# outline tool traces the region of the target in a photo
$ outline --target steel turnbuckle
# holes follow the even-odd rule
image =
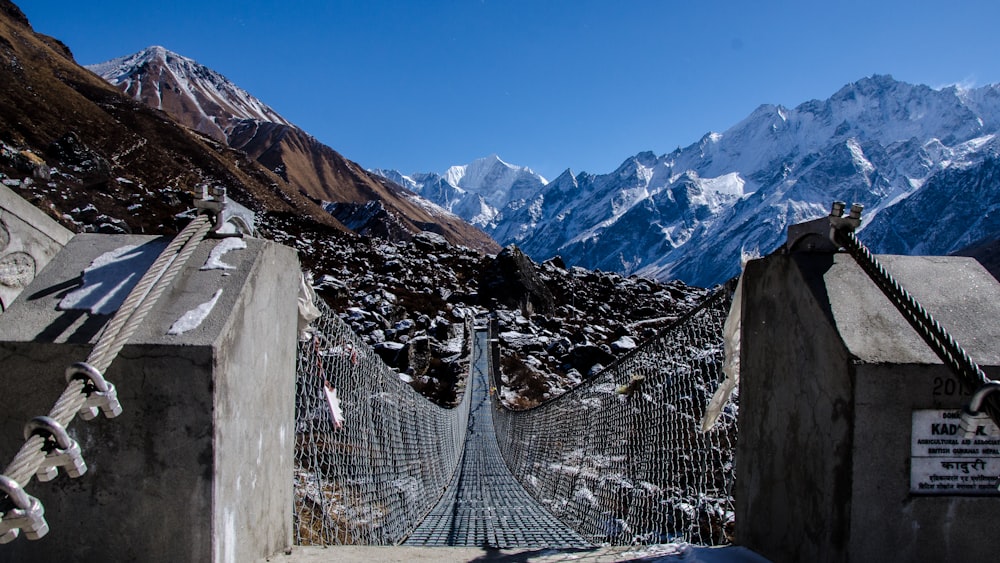
[[[984,427],[987,423],[992,421],[988,413],[982,411],[982,407],[986,396],[992,392],[1000,390],[1000,381],[990,380],[983,385],[975,392],[967,405],[962,410],[960,424],[960,428],[964,433],[966,438],[970,438],[981,432],[979,427]]]
[[[68,383],[78,379],[85,381],[83,391],[87,396],[87,400],[78,412],[83,420],[93,420],[97,415],[99,410],[108,418],[114,418],[121,414],[122,408],[119,402],[115,386],[111,383],[105,380],[101,373],[94,367],[84,362],[78,362],[67,368],[66,379]]]
[[[64,427],[55,420],[46,416],[39,416],[30,420],[24,427],[24,436],[26,440],[37,434],[44,439],[44,443],[41,449],[46,453],[46,457],[36,473],[38,480],[42,482],[50,481],[57,477],[60,466],[70,478],[76,478],[87,472],[87,465],[83,459],[79,444],[68,435]]]
[[[15,480],[0,474],[0,493],[6,495],[6,499],[0,496],[0,544],[6,544],[16,539],[22,530],[26,538],[30,540],[36,540],[46,535],[49,530],[48,525],[44,518],[44,507],[38,499],[27,494]]]

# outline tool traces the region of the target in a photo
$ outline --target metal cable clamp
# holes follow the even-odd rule
[[[6,499],[0,498],[0,544],[6,544],[16,539],[22,530],[26,538],[30,540],[36,540],[46,535],[49,529],[48,525],[44,518],[44,507],[38,499],[27,494],[16,481],[4,475],[0,475],[0,493],[6,494]]]
[[[990,380],[979,388],[973,395],[968,404],[963,407],[960,422],[960,428],[964,433],[965,438],[973,438],[987,422],[992,422],[992,419],[983,407],[986,396],[995,391],[1000,390],[1000,381]]]
[[[46,416],[39,416],[30,420],[24,427],[24,436],[26,440],[37,434],[43,438],[44,442],[42,449],[46,454],[45,460],[36,472],[36,476],[40,482],[52,481],[58,474],[58,470],[61,466],[69,477],[76,478],[87,472],[87,465],[83,459],[79,444],[68,435],[64,427],[55,420]]]
[[[211,238],[220,238],[241,237],[244,235],[240,232],[230,233],[223,233],[219,231],[227,221],[226,215],[228,202],[226,188],[222,186],[214,186],[210,187],[203,185],[199,196],[195,198],[194,203],[195,207],[200,213],[207,214],[211,219],[213,226],[207,236]]]
[[[861,213],[864,207],[857,203],[852,204],[849,215],[844,218],[844,210],[846,206],[845,202],[834,201],[830,215],[814,220],[788,226],[788,236],[784,248],[785,252],[821,252],[834,253],[838,251],[841,245],[837,239],[838,232],[847,231],[852,233],[862,224]]]
[[[84,381],[83,393],[87,395],[87,400],[81,407],[79,413],[84,420],[93,420],[97,415],[99,410],[108,418],[114,418],[121,414],[122,408],[119,402],[115,386],[106,380],[98,370],[86,362],[77,362],[67,368],[66,375],[67,382],[79,379]]]

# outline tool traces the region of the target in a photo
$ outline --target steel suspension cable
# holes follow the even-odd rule
[[[834,235],[835,241],[847,251],[874,283],[878,286],[937,356],[957,375],[959,379],[971,393],[990,381],[980,367],[954,339],[913,296],[894,279],[863,243],[858,239],[853,231],[846,229],[837,229]],[[988,411],[994,421],[1000,424],[999,411],[995,402],[990,401]]]
[[[87,358],[87,364],[102,374],[110,365],[140,324],[157,299],[176,276],[199,243],[213,226],[208,216],[202,215],[188,224],[157,258],[132,290],[106,327],[94,348]],[[27,439],[3,473],[24,487],[45,460],[46,452],[42,449],[46,439],[36,434]],[[87,384],[83,379],[72,379],[54,405],[48,416],[64,427],[69,424],[87,401],[87,394],[83,392]]]

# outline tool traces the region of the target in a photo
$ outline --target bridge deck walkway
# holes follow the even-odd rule
[[[472,388],[468,430],[463,457],[452,481],[442,498],[403,544],[410,546],[472,546],[496,548],[546,547],[551,548],[581,548],[589,546],[588,542],[549,513],[526,491],[509,471],[501,455],[494,428],[491,400],[489,396],[487,341],[485,332],[478,332],[475,337],[470,381]]]

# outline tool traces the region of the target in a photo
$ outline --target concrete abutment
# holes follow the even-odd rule
[[[89,471],[75,480],[62,474],[50,483],[32,480],[24,490],[42,502],[51,531],[37,542],[21,538],[0,547],[0,561],[254,561],[283,551],[291,545],[296,341],[296,300],[300,269],[294,250],[272,242],[247,237],[245,248],[234,248],[221,257],[232,269],[200,269],[223,240],[203,240],[175,282],[166,290],[104,376],[116,386],[124,412],[116,419],[73,420],[67,431],[80,445]],[[46,414],[65,387],[64,371],[71,363],[85,360],[111,315],[60,309],[59,302],[81,284],[80,273],[104,253],[130,245],[158,252],[166,243],[157,237],[122,235],[76,235],[0,317],[0,457],[6,465],[23,444],[22,428],[31,417]],[[207,314],[195,314],[186,331],[170,335],[172,325],[188,313],[214,300]]]
[[[743,284],[740,413],[736,497],[737,542],[775,561],[947,561],[996,559],[1000,541],[993,530],[1000,505],[996,486],[1000,471],[996,447],[973,440],[963,448],[963,436],[940,436],[949,443],[930,448],[934,432],[950,432],[949,422],[969,399],[968,393],[851,257],[845,254],[776,254],[747,264]],[[966,349],[992,379],[1000,377],[1000,284],[975,261],[967,258],[879,256],[886,268]],[[958,488],[958,484],[987,483],[990,487]]]

